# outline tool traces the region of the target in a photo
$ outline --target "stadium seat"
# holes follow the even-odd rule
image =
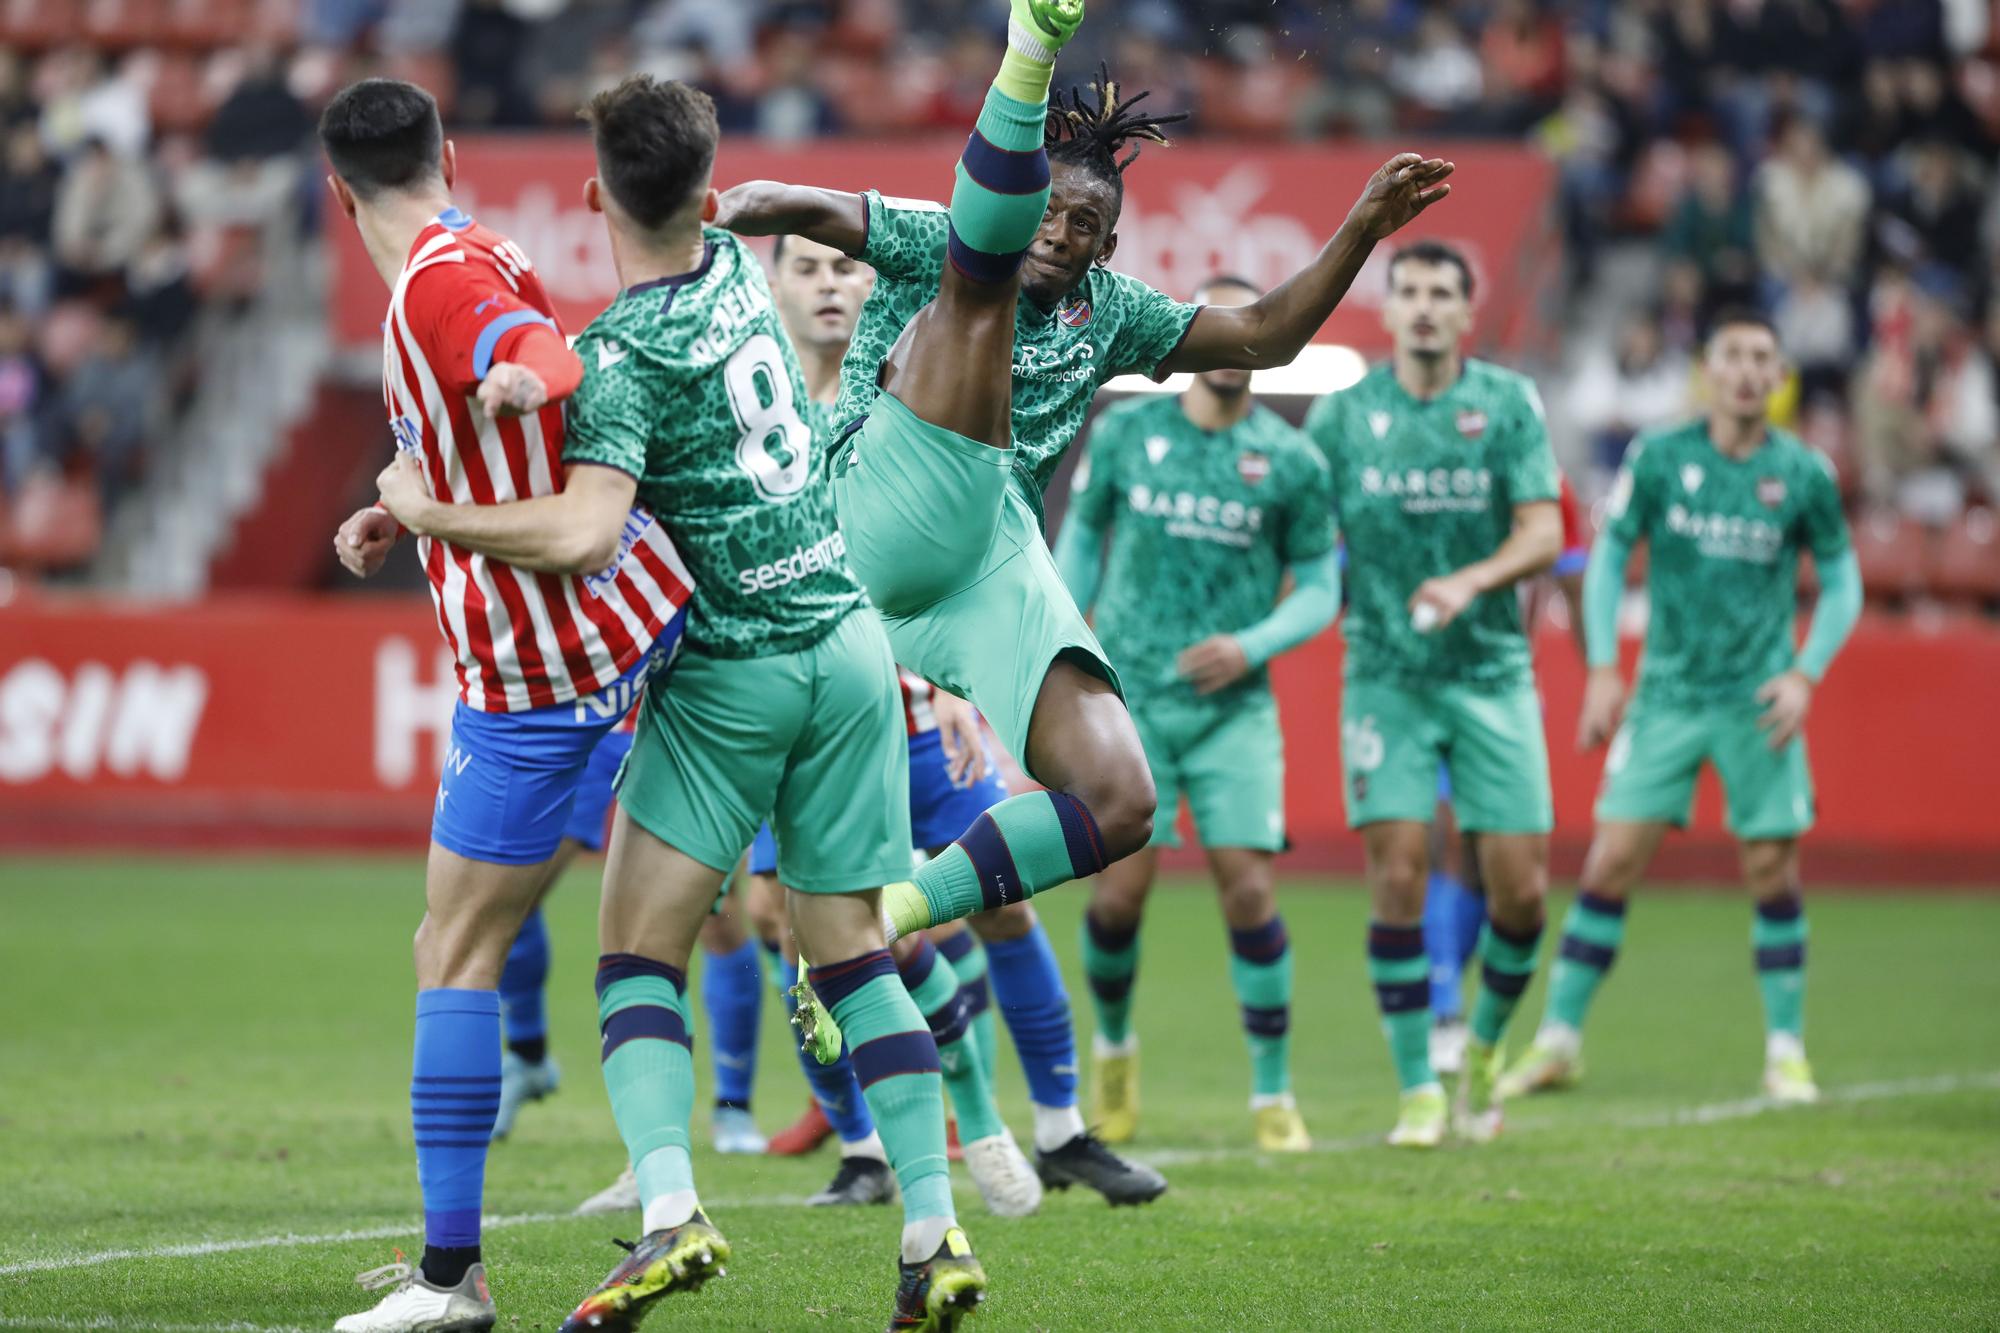
[[[1902,605],[1921,596],[1926,589],[1927,555],[1932,536],[1920,525],[1896,513],[1885,511],[1859,516],[1853,526],[1853,540],[1867,596],[1877,604]]]
[[[102,520],[96,486],[90,478],[69,479],[50,473],[40,473],[25,481],[13,502],[6,526],[11,529],[10,560],[26,567],[53,570],[69,569],[82,565],[96,553],[102,537]]]
[[[1948,599],[1971,603],[2000,602],[2000,520],[1991,509],[1976,508],[1970,510],[1938,537],[1928,580],[1934,592]]]

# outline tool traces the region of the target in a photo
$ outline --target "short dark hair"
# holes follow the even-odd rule
[[[1778,334],[1774,321],[1759,309],[1746,305],[1729,305],[1719,309],[1710,320],[1707,335],[1711,340],[1728,327],[1745,326],[1763,329],[1777,340]]]
[[[1474,294],[1474,277],[1468,261],[1459,249],[1440,241],[1428,239],[1413,242],[1398,249],[1391,257],[1388,270],[1392,281],[1395,268],[1406,261],[1437,265],[1448,265],[1456,267],[1461,276],[1464,296],[1469,300]]]
[[[580,114],[592,127],[600,180],[621,208],[645,229],[656,229],[682,210],[710,179],[719,136],[715,107],[708,94],[677,80],[659,80],[648,74],[635,74],[591,98]]]
[[[435,99],[413,83],[387,78],[369,78],[346,86],[327,104],[318,123],[318,136],[336,175],[361,199],[371,199],[384,190],[406,189],[440,175],[443,133]]]

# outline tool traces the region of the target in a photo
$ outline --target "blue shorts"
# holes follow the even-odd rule
[[[589,851],[601,851],[604,846],[616,775],[633,743],[634,732],[622,730],[614,730],[605,734],[592,751],[577,789],[571,814],[563,832],[564,840],[574,841]]]
[[[593,762],[600,744],[634,705],[650,676],[673,658],[685,620],[684,611],[662,631],[654,650],[599,693],[556,706],[513,713],[487,713],[456,704],[450,743],[434,807],[432,841],[467,859],[506,865],[535,865],[552,857],[569,828],[586,774],[597,772]],[[590,846],[602,843],[604,804],[598,804]],[[606,783],[618,769],[615,760],[603,772]]]
[[[932,730],[912,736],[909,743],[910,808],[913,850],[935,850],[956,841],[980,815],[1009,795],[989,752],[986,776],[966,788],[952,786],[940,732]],[[776,872],[777,852],[775,840],[767,822],[759,831],[750,851],[748,873],[768,876]]]

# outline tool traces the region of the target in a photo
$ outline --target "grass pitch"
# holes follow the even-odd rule
[[[1294,1023],[1298,1097],[1320,1149],[1306,1158],[1262,1158],[1249,1148],[1247,1061],[1226,976],[1224,935],[1209,893],[1188,884],[1158,894],[1144,934],[1136,1020],[1145,1044],[1143,1154],[1167,1170],[1173,1189],[1150,1208],[1112,1211],[1091,1195],[1052,1195],[1035,1219],[988,1219],[961,1175],[961,1214],[994,1282],[983,1329],[2000,1326],[2000,900],[1825,896],[1810,902],[1809,1034],[1827,1105],[1772,1113],[1755,1101],[1762,1046],[1744,900],[1727,895],[1655,894],[1634,907],[1626,948],[1592,1018],[1589,1079],[1579,1091],[1516,1103],[1497,1145],[1409,1155],[1374,1146],[1394,1116],[1394,1087],[1363,969],[1364,898],[1346,886],[1297,884],[1284,903],[1299,961]],[[373,1302],[349,1276],[421,1246],[406,1104],[411,1006],[408,941],[421,908],[417,860],[13,860],[0,880],[0,1328],[313,1329]],[[636,1223],[562,1216],[623,1164],[594,1058],[594,864],[577,870],[553,899],[552,1047],[565,1071],[561,1093],[527,1111],[488,1169],[486,1254],[505,1330],[550,1329],[619,1256],[607,1241]],[[893,1293],[897,1210],[806,1210],[796,1203],[828,1177],[834,1161],[721,1158],[697,1147],[697,1174],[712,1214],[737,1249],[728,1278],[657,1310],[648,1328],[881,1328]],[[806,1096],[770,1002],[756,1108],[767,1131],[790,1121]],[[1083,895],[1071,887],[1037,901],[1069,964]],[[1026,1093],[1010,1051],[1001,1053],[1002,1106],[1026,1143]],[[1074,966],[1069,982],[1087,1052],[1088,999]],[[1542,1007],[1538,983],[1515,1026],[1518,1047]]]

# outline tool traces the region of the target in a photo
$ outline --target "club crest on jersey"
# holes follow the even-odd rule
[[[1375,438],[1380,441],[1385,438],[1391,423],[1391,415],[1385,411],[1371,411],[1367,417],[1368,424]]]
[[[1756,486],[1756,497],[1766,508],[1775,509],[1783,504],[1787,493],[1784,481],[1776,477],[1766,477],[1759,480]]]
[[[1166,436],[1155,435],[1147,438],[1145,442],[1145,449],[1150,462],[1154,465],[1160,464],[1169,452],[1172,443]]]
[[[1080,293],[1074,295],[1057,309],[1058,318],[1063,325],[1070,328],[1081,328],[1089,323],[1092,313],[1092,307],[1087,296]]]
[[[1488,424],[1488,419],[1485,413],[1478,411],[1463,411],[1456,416],[1456,427],[1461,434],[1468,439],[1476,440],[1482,436]]]
[[[1685,491],[1690,494],[1697,493],[1703,482],[1705,474],[1700,466],[1691,463],[1683,466],[1681,473],[1681,478]]]
[[[1260,484],[1270,473],[1271,463],[1267,454],[1253,450],[1247,450],[1237,455],[1236,466],[1239,475],[1246,484],[1255,485]]]

